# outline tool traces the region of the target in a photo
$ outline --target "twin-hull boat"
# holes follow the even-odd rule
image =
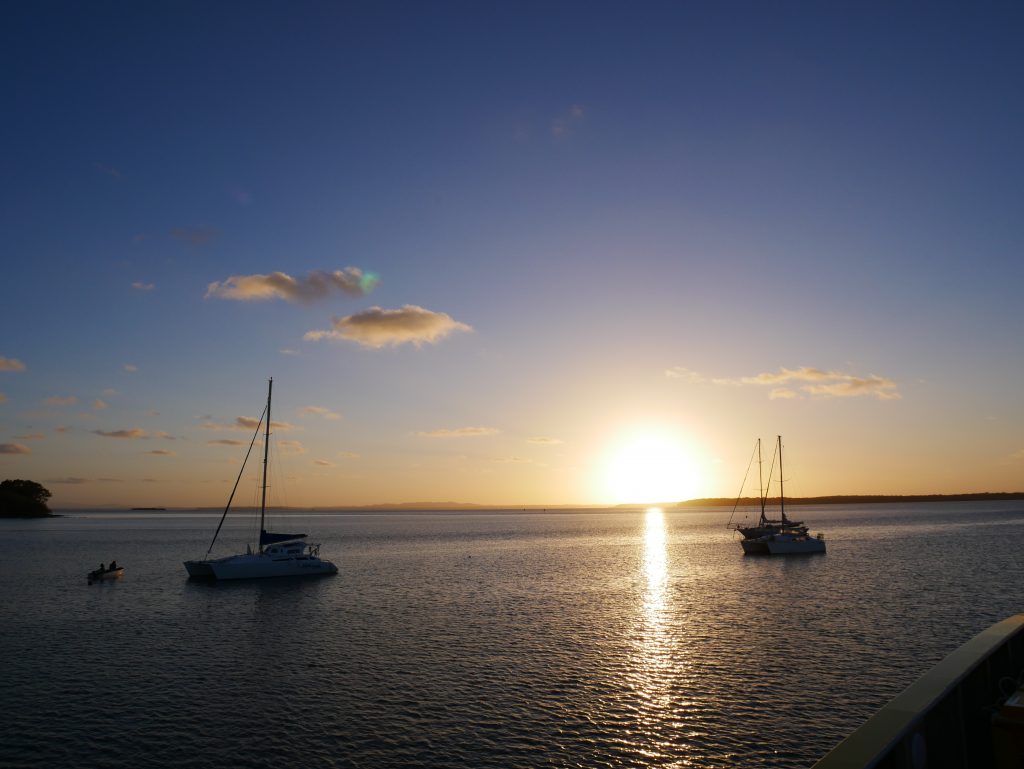
[[[777,436],[777,451],[779,467],[780,501],[780,518],[776,520],[768,519],[766,512],[767,495],[763,486],[759,491],[761,512],[757,525],[749,526],[730,524],[731,528],[742,535],[741,545],[745,554],[756,555],[780,555],[826,553],[825,536],[821,533],[812,536],[803,522],[790,520],[785,513],[782,471],[782,449],[781,436]],[[759,438],[756,445],[756,453],[759,469],[759,482],[761,467],[761,443]]]
[[[310,576],[336,574],[338,570],[333,563],[319,557],[319,545],[293,541],[265,548],[262,552],[253,552],[214,559],[184,562],[189,575],[193,578],[218,580],[300,576]]]
[[[183,562],[190,578],[218,580],[330,575],[337,573],[338,569],[332,562],[319,558],[320,545],[303,541],[307,535],[269,532],[265,528],[267,471],[270,434],[272,383],[270,379],[267,402],[226,507],[204,559]],[[257,547],[247,546],[247,553],[217,558],[209,557],[226,517],[246,464],[261,427],[264,427],[264,450],[262,474],[260,516],[260,533]]]

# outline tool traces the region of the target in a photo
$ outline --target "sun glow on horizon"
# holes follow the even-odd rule
[[[698,464],[688,446],[675,432],[664,429],[642,429],[629,434],[624,441],[609,457],[605,470],[606,492],[615,504],[636,503],[640,504],[681,501],[696,497],[699,487]]]

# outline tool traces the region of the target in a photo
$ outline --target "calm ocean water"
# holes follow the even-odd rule
[[[1024,503],[938,504],[793,509],[829,539],[828,555],[782,559],[745,557],[725,525],[729,511],[544,514],[291,515],[281,528],[306,530],[341,571],[330,579],[213,584],[188,582],[181,561],[204,554],[218,516],[180,513],[75,513],[44,521],[0,521],[0,698],[0,765],[7,767],[274,767],[300,765],[343,767],[796,767],[809,765],[925,670],[978,631],[1024,608]],[[85,572],[114,557],[128,569],[122,581],[86,586]],[[244,528],[231,528],[222,555],[243,541]]]

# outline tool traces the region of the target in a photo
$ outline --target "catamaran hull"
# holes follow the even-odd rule
[[[760,539],[751,539],[741,540],[741,545],[745,554],[758,555],[769,555],[770,552],[765,541],[759,538]]]
[[[768,541],[767,546],[770,554],[775,555],[826,553],[825,541],[813,538],[808,538],[801,540],[784,540],[776,539]]]
[[[771,536],[740,541],[745,554],[756,555],[782,555],[826,553],[826,548],[824,540],[815,538],[798,539],[794,540]]]
[[[185,565],[190,577],[217,580],[248,579],[283,577],[319,576],[336,574],[338,569],[332,562],[316,558],[285,559],[275,560],[254,554],[237,556],[209,561],[188,561]]]

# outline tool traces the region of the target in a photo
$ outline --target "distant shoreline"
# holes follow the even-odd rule
[[[361,513],[404,512],[590,512],[604,510],[629,510],[656,507],[675,509],[744,506],[760,506],[760,501],[756,496],[739,498],[703,498],[679,502],[641,503],[613,505],[491,505],[452,502],[434,503],[429,502],[301,507],[275,507],[274,511]],[[910,503],[923,502],[975,502],[1024,500],[1023,492],[993,492],[954,494],[899,495],[835,495],[811,497],[786,497],[785,503],[792,506],[817,505]],[[72,512],[103,511],[219,513],[223,511],[220,507],[145,508],[108,505],[104,506],[62,506],[53,513]],[[778,496],[766,499],[767,505],[779,505]],[[236,513],[254,509],[250,507],[231,508]]]
[[[835,495],[811,497],[786,497],[785,501],[787,505],[863,504],[905,503],[912,502],[971,502],[1017,500],[1024,500],[1024,492],[986,492],[982,493],[910,495]],[[734,498],[710,498],[690,500],[676,504],[675,507],[714,507],[738,505],[754,506],[761,504],[757,497],[743,497],[738,500]],[[779,497],[770,497],[765,500],[767,505],[778,505]]]

